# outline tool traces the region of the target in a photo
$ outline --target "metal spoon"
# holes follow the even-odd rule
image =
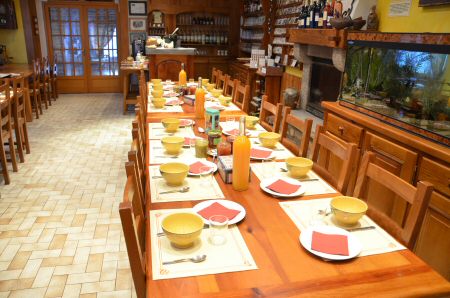
[[[161,192],[159,193],[160,195],[163,194],[175,193],[178,192],[183,193],[188,192],[190,188],[188,187],[190,186],[186,186],[180,189],[167,191]]]
[[[198,255],[196,256],[191,258],[187,258],[179,259],[171,261],[167,261],[162,263],[164,265],[174,264],[184,262],[188,262],[199,263],[205,261],[207,256],[205,255]]]
[[[178,158],[178,155],[174,156],[154,156],[157,158],[172,158],[173,159]]]

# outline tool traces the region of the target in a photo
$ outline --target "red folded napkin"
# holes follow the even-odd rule
[[[198,138],[193,138],[185,137],[184,140],[184,146],[190,146],[190,144],[191,140],[195,140]]]
[[[207,165],[199,161],[197,161],[189,166],[189,172],[192,174],[200,174],[201,172],[201,168],[209,165]],[[212,169],[212,167],[208,167],[208,169]]]
[[[235,136],[239,135],[239,131],[240,133],[239,129],[234,129],[226,131],[227,134]]]
[[[328,234],[324,234],[313,230],[312,237],[311,249],[321,252],[331,254],[349,256],[348,242],[348,238],[346,235]]]
[[[165,105],[168,106],[172,106],[178,104],[180,104],[180,102],[177,98],[177,100],[171,100],[166,102]]]
[[[267,187],[267,188],[275,192],[282,194],[289,195],[294,193],[302,186],[298,185],[290,184],[291,183],[285,181],[281,179],[279,179],[268,186]]]
[[[251,148],[250,156],[253,158],[267,158],[271,156],[272,152],[273,151],[259,149],[255,148]]]
[[[214,215],[221,215],[225,216],[230,220],[231,220],[237,216],[241,211],[233,209],[230,209],[217,202],[214,202],[214,203],[207,207],[197,212],[204,218],[207,219]]]
[[[168,93],[163,95],[163,97],[174,97],[178,96],[178,94],[174,92],[170,92]]]
[[[185,126],[190,125],[192,124],[192,120],[188,119],[181,119],[180,122],[180,126]]]

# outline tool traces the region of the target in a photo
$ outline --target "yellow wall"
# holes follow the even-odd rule
[[[419,7],[419,0],[412,0],[410,15],[406,17],[389,17],[389,5],[392,0],[378,0],[377,11],[380,21],[380,31],[385,32],[422,32],[445,33],[450,33],[450,5],[443,5],[427,7]]]
[[[28,63],[27,59],[27,55],[25,43],[25,39],[22,19],[22,15],[21,8],[19,0],[14,0],[17,21],[18,25],[18,29],[0,29],[0,44],[6,45],[7,49],[8,56],[13,57],[12,62],[15,63]]]

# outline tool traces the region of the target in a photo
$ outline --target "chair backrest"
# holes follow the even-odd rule
[[[224,74],[220,71],[217,77],[216,85],[216,89],[225,89],[225,83],[226,85],[228,75]]]
[[[295,115],[290,114],[292,108],[288,107],[284,111],[284,116],[281,127],[281,143],[292,152],[297,155],[303,157],[307,157],[309,143],[310,139],[312,124],[313,123],[312,119],[307,119],[303,120],[294,116]],[[289,127],[293,127],[294,131],[294,134],[300,134],[299,139],[293,139],[289,138],[287,134]]]
[[[41,82],[45,83],[49,82],[50,76],[50,71],[48,59],[46,57],[42,57],[40,66],[41,70]]]
[[[41,72],[40,67],[40,63],[38,59],[34,60],[33,59],[32,65],[33,63],[33,73],[32,77],[33,83],[33,89],[35,90],[39,88],[40,80],[40,74]]]
[[[57,58],[55,57],[53,62],[50,66],[51,70],[50,68],[50,75],[52,79],[56,79],[57,77]]]
[[[231,76],[227,75],[226,81],[225,83],[224,90],[223,94],[226,96],[234,97],[235,89],[235,87],[238,81],[231,78]]]
[[[352,169],[354,167],[358,157],[359,151],[356,144],[344,142],[331,134],[325,131],[321,125],[317,125],[315,138],[314,138],[312,159],[314,163],[313,166],[313,170],[340,192],[347,195],[347,186],[348,186]],[[336,175],[329,170],[333,167],[333,160],[338,159],[341,163],[339,166],[339,173]]]
[[[0,98],[1,102],[0,104],[1,110],[1,127],[0,134],[2,134],[2,132],[6,132],[11,133],[11,108],[10,87],[10,80],[8,79],[1,79],[0,82],[0,94],[4,94],[5,95]]]
[[[145,212],[146,199],[145,192],[145,181],[143,177],[144,172],[138,156],[137,151],[133,140],[131,149],[128,153],[128,157],[129,163],[125,163],[126,173],[127,177],[132,177],[135,187],[137,191],[137,197],[141,202],[142,209]],[[144,215],[145,218],[145,213]]]
[[[131,270],[136,292],[139,298],[146,298],[146,269],[145,246],[146,220],[145,222],[144,211],[137,196],[137,190],[134,181],[132,177],[128,177],[125,187],[123,199],[119,206],[119,212],[128,254]]]
[[[213,67],[211,77],[210,83],[213,83],[217,85],[217,80],[219,76],[222,73],[221,70],[217,69],[218,68]]]
[[[415,187],[396,175],[384,169],[375,163],[376,155],[372,152],[365,152],[361,165],[353,194],[353,196],[364,199],[367,194],[370,190],[367,183],[369,179],[376,181],[392,191],[400,198],[406,201],[410,207],[405,222],[403,226],[398,225],[396,221],[384,213],[373,207],[370,200],[367,201],[369,207],[367,214],[390,234],[409,248],[413,249],[427,208],[430,200],[433,189],[432,183],[419,181]]]
[[[276,105],[269,102],[267,96],[263,94],[262,98],[260,112],[260,123],[266,130],[275,132],[279,132],[280,125],[282,118],[283,106],[280,102]]]
[[[17,117],[25,118],[25,98],[24,94],[25,90],[25,83],[24,76],[21,74],[20,76],[12,78],[11,81],[13,94],[11,99],[13,115],[17,114]]]
[[[250,102],[250,86],[248,85],[242,86],[238,80],[236,80],[235,83],[235,91],[234,96],[232,100],[234,104],[240,108],[243,111],[247,113],[248,111],[249,106]]]

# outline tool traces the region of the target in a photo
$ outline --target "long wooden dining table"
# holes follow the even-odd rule
[[[246,217],[237,225],[258,267],[254,270],[190,277],[159,280],[153,280],[152,275],[150,232],[149,220],[147,219],[146,245],[147,297],[330,297],[359,297],[363,296],[378,297],[450,297],[450,283],[441,276],[412,252],[407,249],[394,252],[360,257],[345,261],[326,261],[309,253],[299,242],[300,230],[282,209],[279,204],[283,200],[264,193],[260,188],[258,178],[252,173],[249,189],[241,192],[234,191],[231,184],[225,184],[218,173],[214,176],[227,199],[241,204],[246,209]],[[150,199],[149,182],[147,177],[147,214],[152,210],[186,208],[192,207],[199,201],[152,203]],[[184,113],[171,113],[169,117],[194,118],[193,107],[183,105]],[[156,113],[148,112],[147,122],[158,122],[169,115],[165,113]],[[302,196],[294,200],[306,200],[331,197],[339,193],[329,195]],[[246,114],[240,111],[226,113],[228,117]],[[203,127],[205,121],[196,119],[195,127]],[[147,171],[149,166],[149,156],[147,156]],[[194,129],[199,136],[205,136]],[[147,135],[147,148],[150,142]]]
[[[0,66],[0,73],[17,73],[22,74],[25,78],[24,82],[25,86],[24,85],[25,91],[25,109],[26,121],[28,122],[32,122],[33,118],[32,113],[32,109],[29,88],[29,81],[28,83],[29,78],[33,75],[33,68],[32,64],[11,63],[13,64],[7,64]]]

